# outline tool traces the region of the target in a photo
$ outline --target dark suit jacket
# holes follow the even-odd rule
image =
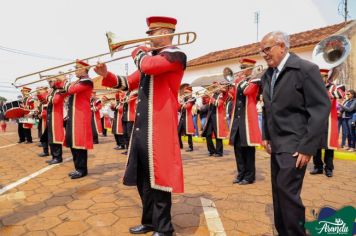
[[[263,139],[271,141],[272,152],[277,153],[292,153],[297,152],[309,155],[315,155],[317,150],[320,146],[323,132],[327,127],[327,122],[331,104],[324,84],[321,77],[318,66],[308,61],[302,59],[290,52],[290,56],[286,62],[285,66],[279,74],[275,85],[273,98],[271,98],[270,90],[271,78],[273,72],[273,68],[268,68],[262,79],[264,106],[264,120]]]

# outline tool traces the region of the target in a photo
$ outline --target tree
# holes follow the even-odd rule
[[[3,101],[1,102],[6,102],[8,100],[4,97],[0,96],[0,102]]]

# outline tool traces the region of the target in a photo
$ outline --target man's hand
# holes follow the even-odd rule
[[[271,148],[270,141],[268,140],[263,140],[262,143],[263,148],[264,147],[268,154],[271,154]]]
[[[296,164],[296,168],[302,169],[303,167],[307,165],[311,158],[311,156],[310,155],[306,155],[296,152],[292,155],[297,158]]]
[[[108,72],[106,64],[98,62],[95,68],[94,69],[95,72],[99,75],[104,77],[105,78],[107,76]]]

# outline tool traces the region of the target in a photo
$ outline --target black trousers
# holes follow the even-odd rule
[[[73,158],[74,165],[76,170],[81,173],[86,174],[88,173],[87,164],[88,153],[86,149],[77,149],[71,148],[71,151]]]
[[[26,129],[23,127],[23,123],[18,123],[18,129],[19,141],[23,142],[25,141],[32,142],[32,140],[31,129]]]
[[[103,136],[105,136],[106,138],[107,134],[107,131],[104,127],[104,116],[103,118],[102,116],[101,121],[103,132]]]
[[[171,217],[172,197],[170,192],[166,192],[154,189],[152,189],[150,185],[150,181],[147,156],[143,155],[139,155],[138,161],[137,172],[137,188],[141,199],[142,205],[142,213],[141,224],[143,225],[152,226],[156,232],[165,233],[174,231],[173,226],[171,222]]]
[[[123,135],[119,135],[115,134],[114,137],[115,135],[115,139],[117,146],[124,147],[125,147],[125,142],[124,137]]]
[[[193,146],[192,135],[187,135],[188,139],[188,144],[190,149],[193,149]],[[182,135],[183,134],[178,134],[179,140],[180,148],[183,148]]]
[[[216,154],[223,155],[223,143],[222,139],[216,138],[216,146],[215,148],[212,140],[212,136],[214,132],[214,136],[217,137],[217,131],[215,130],[213,125],[211,121],[209,121],[206,128],[206,137],[207,147],[210,154]]]
[[[322,153],[320,148],[319,150],[318,148],[317,153],[314,157],[313,155],[313,161],[315,169],[323,170],[322,169],[325,162],[325,170],[331,170],[331,172],[334,168],[333,161],[334,154],[334,150],[326,149],[325,148],[324,162],[322,160]]]
[[[49,153],[48,135],[48,131],[47,126],[40,137],[40,141],[43,148],[43,152],[45,153]]]
[[[235,139],[234,147],[235,157],[238,172],[237,179],[242,180],[246,180],[252,183],[255,179],[255,147],[251,146],[241,146],[240,138],[238,135]]]
[[[124,138],[126,149],[128,149],[131,135],[133,127],[134,122],[132,121],[124,121],[122,122],[124,134]]]
[[[305,219],[305,208],[300,197],[304,177],[306,169],[306,166],[301,169],[296,169],[296,158],[289,153],[272,153],[271,158],[271,173],[272,189],[274,213],[274,222],[279,235],[288,236],[294,235],[292,236],[306,235],[304,227]]]
[[[98,135],[95,131],[95,134],[93,131],[93,143],[95,144],[99,144],[99,140]]]
[[[50,145],[49,143],[51,153],[52,159],[55,159],[60,161],[64,160],[62,158],[62,146],[61,144],[57,144],[51,143]],[[74,156],[73,157],[74,159]]]

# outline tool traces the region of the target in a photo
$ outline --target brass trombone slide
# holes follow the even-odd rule
[[[113,33],[107,33],[107,36],[110,52],[101,54],[83,59],[81,60],[87,60],[96,58],[117,52],[140,46],[141,45],[135,45],[128,47],[124,48],[125,46],[138,43],[144,43],[149,44],[150,40],[155,39],[167,37],[171,37],[178,36],[178,42],[170,46],[180,46],[190,44],[195,41],[197,36],[195,32],[185,32],[183,33],[177,33],[160,35],[143,38],[125,41],[120,42],[116,43],[113,42]],[[50,68],[44,70],[21,76],[15,79],[13,85],[17,88],[29,85],[43,81],[52,79],[57,77],[58,75],[55,75],[44,78],[41,78],[35,81],[19,85],[16,84],[17,81],[21,79],[46,72],[66,66],[76,63],[72,62],[68,63],[62,65]],[[131,57],[131,55],[126,55],[128,56],[123,56],[103,62],[104,63],[109,63]],[[81,69],[72,70],[61,74],[60,75],[65,75],[73,73]],[[150,51],[157,50],[161,49],[166,47],[158,47],[154,48],[151,48]],[[186,34],[185,41],[182,42],[181,36]],[[85,68],[89,69],[97,65],[90,65]]]

